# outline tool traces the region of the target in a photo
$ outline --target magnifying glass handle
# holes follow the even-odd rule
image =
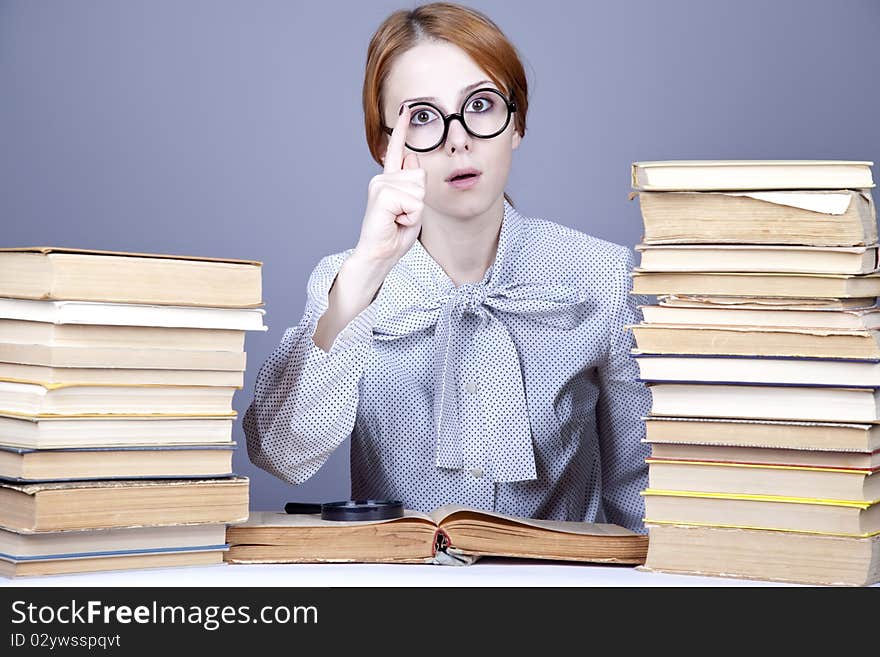
[[[287,514],[320,514],[322,510],[322,507],[320,503],[311,503],[289,502],[285,504],[284,510]]]

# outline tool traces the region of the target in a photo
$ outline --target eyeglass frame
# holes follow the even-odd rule
[[[427,101],[419,101],[408,105],[409,108],[426,105],[436,111],[444,123],[443,133],[439,141],[433,146],[429,148],[414,148],[406,144],[404,145],[412,151],[421,153],[433,151],[445,143],[448,135],[449,126],[453,119],[457,119],[468,134],[475,138],[482,139],[490,139],[502,134],[509,124],[512,116],[518,109],[515,101],[509,99],[497,89],[489,87],[483,87],[472,92],[465,98],[458,113],[445,114],[439,107]],[[476,94],[487,91],[496,94],[504,101],[507,109],[507,118],[503,126],[495,133],[485,136],[474,133],[468,126],[463,116],[465,107],[470,99]],[[383,125],[383,129],[389,136],[393,134],[393,129]]]

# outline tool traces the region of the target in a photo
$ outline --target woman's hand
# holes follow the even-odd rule
[[[420,231],[426,180],[426,171],[419,168],[418,156],[414,153],[405,154],[405,141],[410,118],[410,109],[404,105],[389,140],[384,159],[384,171],[371,179],[368,189],[368,200],[359,240],[352,257],[370,264],[374,268],[387,273],[412,246]]]
[[[367,206],[357,246],[341,266],[328,296],[328,307],[319,320],[313,335],[313,342],[325,351],[329,351],[338,333],[373,301],[391,269],[412,246],[420,231],[427,172],[420,168],[416,153],[405,154],[405,139],[410,116],[409,108],[404,106],[390,137],[383,164],[384,172],[373,177],[369,184]]]

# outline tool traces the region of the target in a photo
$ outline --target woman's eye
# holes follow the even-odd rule
[[[431,122],[435,117],[435,113],[427,109],[415,109],[411,116],[411,125],[416,126],[422,126]]]
[[[494,104],[492,100],[488,98],[476,98],[471,101],[465,111],[471,111],[479,113],[487,111],[492,108],[493,104]]]

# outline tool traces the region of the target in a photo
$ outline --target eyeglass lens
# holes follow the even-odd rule
[[[478,137],[493,137],[502,130],[509,119],[508,105],[500,94],[490,90],[483,90],[469,97],[463,109],[462,116],[468,130]],[[421,103],[412,105],[406,141],[407,145],[413,149],[428,149],[438,146],[443,139],[444,129],[444,119],[433,106]]]

